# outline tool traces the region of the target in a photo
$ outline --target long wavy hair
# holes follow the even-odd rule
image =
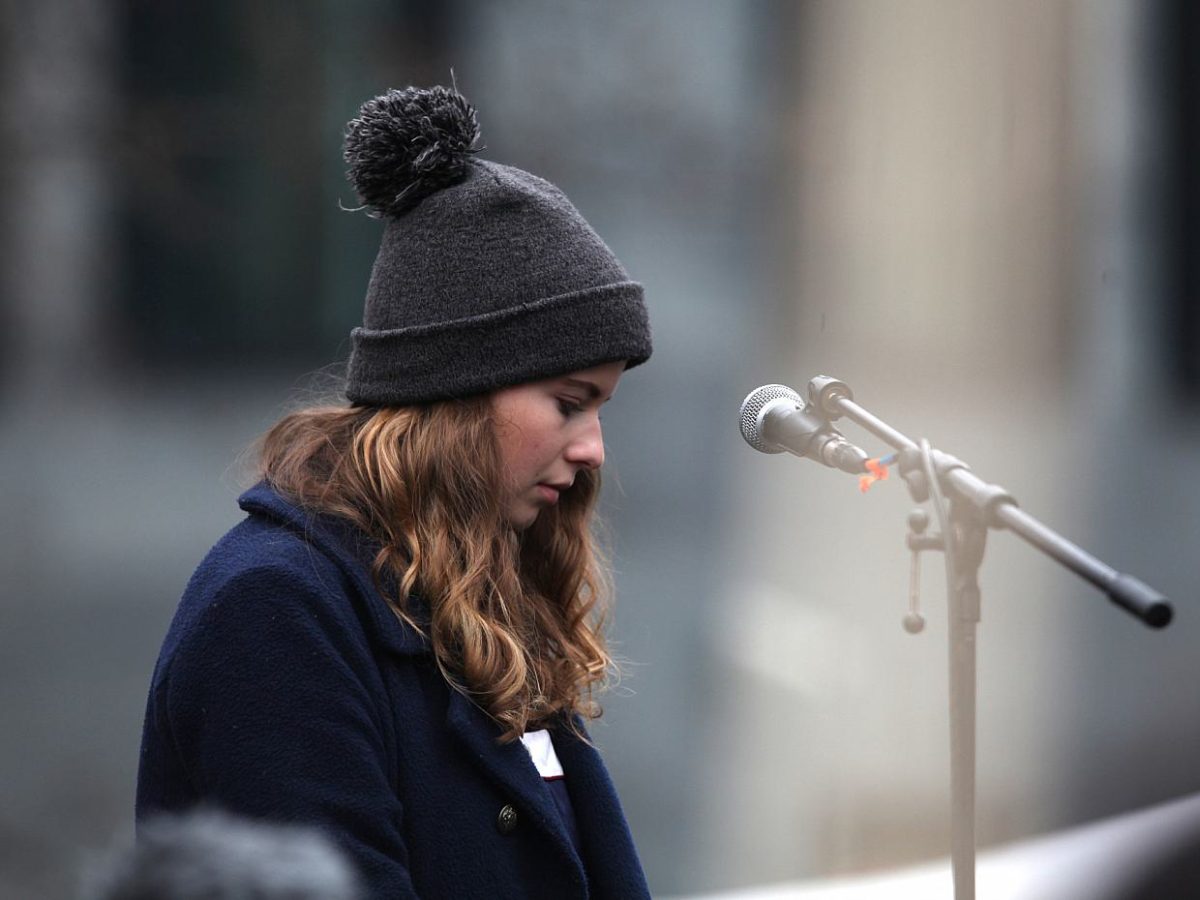
[[[287,414],[264,435],[259,446],[259,472],[277,491],[305,509],[346,519],[381,544],[372,566],[375,582],[396,613],[413,627],[423,629],[413,615],[411,597],[420,597],[428,607],[427,634],[440,669],[453,688],[465,694],[501,725],[504,742],[562,717],[574,728],[573,712],[592,719],[602,712],[594,696],[615,670],[602,633],[610,590],[606,565],[590,531],[600,480],[598,471],[580,470],[573,485],[528,528],[517,532],[504,517],[501,489],[504,482],[490,398],[483,396],[404,407],[315,407]]]

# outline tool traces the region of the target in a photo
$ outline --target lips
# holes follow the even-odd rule
[[[540,483],[536,485],[539,495],[549,503],[556,503],[560,494],[571,487],[571,483],[562,484]]]

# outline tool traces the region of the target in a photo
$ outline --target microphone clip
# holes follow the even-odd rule
[[[761,414],[762,432],[781,448],[798,456],[810,458],[827,466],[853,474],[860,474],[866,471],[867,454],[852,444],[810,403],[801,408],[785,398],[768,403]]]

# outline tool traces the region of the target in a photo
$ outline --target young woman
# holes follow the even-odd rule
[[[150,691],[139,771],[138,817],[208,805],[257,818],[316,825],[337,841],[356,864],[372,898],[637,898],[650,896],[616,793],[582,721],[600,713],[592,695],[613,668],[600,627],[607,583],[589,531],[604,456],[599,415],[625,371],[649,358],[652,343],[641,290],[558,188],[530,174],[473,157],[478,130],[473,108],[452,89],[409,89],[371,99],[348,126],[345,148],[350,178],[365,205],[387,223],[367,292],[363,327],[354,329],[345,406],[310,409],[287,416],[266,434],[261,449],[262,481],[238,501],[249,515],[214,547],[190,582],[163,646]]]

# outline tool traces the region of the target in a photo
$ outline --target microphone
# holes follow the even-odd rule
[[[810,458],[823,464],[853,474],[860,474],[867,471],[865,464],[869,457],[864,451],[850,443],[825,419],[813,411],[796,391],[784,385],[772,384],[758,387],[745,397],[740,410],[740,430],[747,443],[756,450],[766,453],[790,452],[797,456]]]

